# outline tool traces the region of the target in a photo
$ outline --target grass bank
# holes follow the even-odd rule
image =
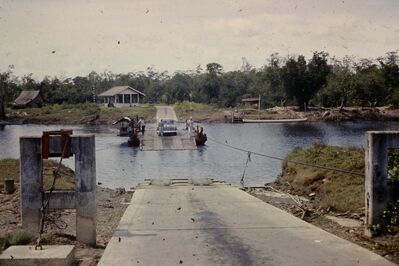
[[[223,111],[225,110],[213,105],[196,103],[192,102],[184,101],[185,102],[178,103],[174,105],[174,109],[176,113],[179,120],[184,121],[192,116],[194,121],[203,122],[220,122],[224,121],[224,116]]]
[[[257,188],[250,190],[251,194],[308,222],[342,238],[362,246],[394,262],[399,263],[399,221],[398,217],[399,201],[395,206],[392,202],[392,209],[388,208],[384,215],[389,214],[389,219],[384,217],[386,225],[378,228],[373,238],[369,238],[364,235],[365,230],[364,193],[364,152],[363,148],[329,146],[321,144],[316,144],[309,148],[296,149],[289,154],[283,163],[283,173],[275,182],[266,184],[265,188]],[[289,160],[314,164],[341,169],[360,174],[361,175],[353,175],[335,171],[309,167],[289,162]],[[390,163],[394,161],[399,162],[399,153],[395,157],[390,154],[389,169],[395,170]],[[397,177],[397,171],[390,171],[390,178]],[[287,198],[287,194],[292,195]]]
[[[283,164],[283,175],[279,177],[278,182],[283,183],[288,183],[296,193],[304,195],[315,193],[315,202],[319,204],[321,208],[334,210],[339,212],[354,211],[364,207],[364,176],[352,175],[334,171],[308,167],[298,164],[290,163],[289,160],[314,164],[331,167],[362,174],[364,173],[364,151],[362,148],[329,146],[321,144],[315,144],[314,146],[304,149],[296,149],[290,154],[286,158]]]
[[[124,116],[134,117],[135,116],[143,117],[148,121],[153,121],[155,116],[156,110],[155,106],[145,105],[135,107],[113,108],[109,108],[101,104],[92,104],[89,103],[85,104],[61,104],[47,105],[41,108],[31,108],[15,110],[9,109],[7,115],[10,120],[22,120],[29,123],[48,124],[109,124]]]
[[[20,171],[19,167],[20,165],[19,160],[13,159],[4,159],[0,161],[0,190],[3,189],[4,183],[5,178],[12,178],[17,183],[19,183]],[[74,173],[69,167],[62,166],[59,173],[59,177],[57,178],[56,189],[74,189]],[[53,169],[57,168],[58,162],[51,160],[45,160],[43,167],[43,174],[44,188],[46,189],[50,188],[52,182],[53,176]]]

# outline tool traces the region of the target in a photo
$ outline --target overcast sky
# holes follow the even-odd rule
[[[346,0],[342,1],[326,0],[242,0],[235,1],[213,0],[170,0],[88,1],[82,0],[54,1],[0,0],[0,71],[5,71],[9,65],[14,65],[14,72],[17,76],[32,73],[37,79],[47,75],[67,76],[86,75],[93,70],[99,72],[109,70],[115,73],[124,73],[143,70],[152,65],[156,70],[166,70],[170,72],[193,69],[199,64],[203,66],[210,62],[218,62],[227,70],[238,69],[241,65],[243,56],[256,67],[264,65],[271,53],[277,52],[282,56],[302,54],[308,57],[314,51],[325,51],[335,56],[354,55],[358,57],[374,58],[383,55],[387,52],[399,49],[399,0]]]

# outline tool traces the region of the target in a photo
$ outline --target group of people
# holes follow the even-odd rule
[[[129,138],[128,142],[129,146],[137,147],[140,146],[140,140],[138,137],[139,132],[142,132],[142,135],[144,135],[145,129],[145,120],[142,118],[139,119],[137,115],[130,123],[128,127],[128,132]]]
[[[195,130],[193,119],[191,116],[190,118],[186,120],[186,130],[188,130],[188,134],[190,137],[192,133],[196,133],[198,135],[196,136],[202,137],[204,133],[203,132],[203,128],[197,125]]]
[[[135,135],[137,136],[140,131],[144,136],[146,126],[144,118],[140,118],[140,120],[137,115],[131,122],[128,127],[128,132],[129,136]]]
[[[190,118],[186,120],[186,130],[188,131],[188,135],[190,138],[194,135],[191,133],[194,133],[195,142],[197,146],[203,146],[207,140],[207,136],[204,132],[204,131],[203,127],[199,127],[198,124],[195,129],[192,117],[190,117]]]

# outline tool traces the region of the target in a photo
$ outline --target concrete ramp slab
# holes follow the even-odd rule
[[[104,253],[99,265],[176,265],[180,264],[191,265],[395,265],[382,257],[363,248],[324,231],[262,201],[237,188],[226,184],[214,183],[204,186],[196,186],[192,184],[172,184],[168,186],[151,185],[147,184],[137,187],[131,202]]]
[[[19,265],[17,266],[26,265],[39,265],[43,266],[47,265],[56,266],[69,266],[73,264],[74,256],[74,245],[44,245],[41,250],[35,250],[35,246],[12,246],[5,250],[0,256],[0,265]]]

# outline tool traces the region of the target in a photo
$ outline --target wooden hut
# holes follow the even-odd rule
[[[255,106],[259,108],[260,108],[260,97],[256,97],[258,98],[248,98],[242,99],[242,103],[243,102],[245,106],[250,107],[255,107]]]
[[[43,99],[40,94],[40,91],[30,90],[25,90],[20,93],[20,94],[15,100],[12,104],[13,108],[31,108],[42,107],[43,103]]]

